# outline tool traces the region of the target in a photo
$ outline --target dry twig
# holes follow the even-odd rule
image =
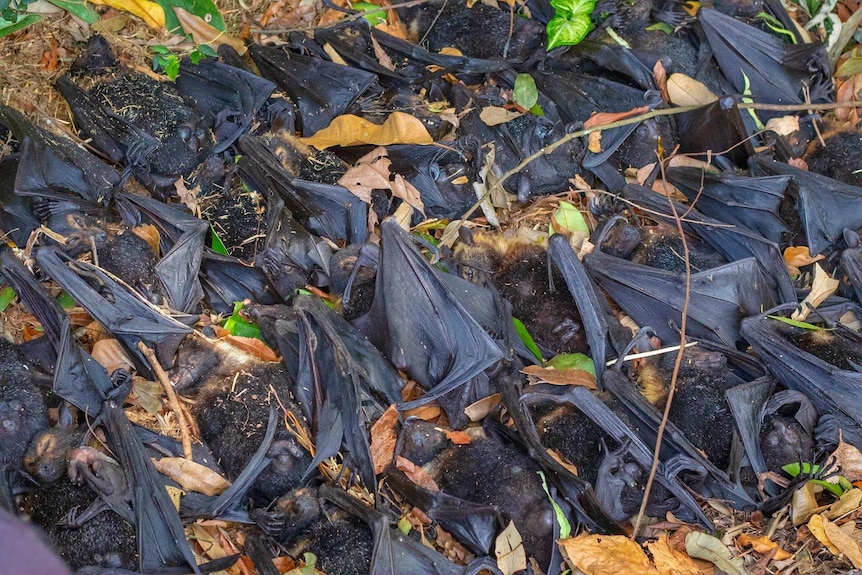
[[[176,417],[180,432],[184,457],[190,461],[192,458],[192,450],[191,441],[188,424],[178,398],[176,392],[170,382],[168,376],[161,366],[153,351],[141,341],[138,344],[138,349],[143,353],[150,365],[157,379],[164,389],[171,409],[174,413]]]

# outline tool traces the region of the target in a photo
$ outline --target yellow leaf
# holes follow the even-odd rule
[[[658,573],[652,565],[644,552],[639,545],[627,537],[623,536],[584,535],[559,541],[564,558],[573,569],[578,569],[586,575],[619,575],[625,573],[636,573],[646,575],[654,575]]]
[[[153,28],[163,28],[165,25],[165,16],[162,8],[158,3],[145,0],[91,0],[95,4],[105,5],[114,8],[118,10],[127,12],[144,20],[147,25]]]
[[[764,554],[771,552],[773,548],[777,550],[773,560],[781,561],[792,557],[792,554],[784,550],[776,543],[766,536],[754,537],[744,533],[737,537],[736,543],[742,547],[750,546],[759,553]]]
[[[819,542],[823,544],[832,554],[837,556],[841,553],[836,546],[832,543],[826,533],[824,525],[829,520],[820,515],[813,515],[807,525],[809,530]]]
[[[787,267],[790,274],[795,275],[800,273],[799,267],[809,265],[817,261],[824,259],[824,255],[820,254],[816,256],[811,256],[808,246],[789,246],[784,251],[784,259]]]
[[[196,44],[207,44],[216,47],[223,44],[227,44],[233,48],[242,56],[247,50],[242,40],[217,29],[206,22],[202,18],[183,9],[175,6],[173,9],[181,26],[185,32],[191,35]]]
[[[674,548],[669,543],[667,534],[662,534],[657,541],[653,542],[647,543],[647,547],[652,555],[658,572],[662,575],[697,575],[703,572],[689,556]]]
[[[834,502],[824,514],[831,519],[839,517],[856,510],[862,505],[862,490],[857,488],[853,488],[843,494],[838,501]]]
[[[525,570],[527,566],[526,555],[521,536],[511,520],[507,527],[497,536],[495,544],[495,554],[498,568],[505,575],[512,575],[519,571]]]
[[[498,106],[485,106],[480,113],[480,118],[482,122],[489,126],[493,126],[505,123],[520,117],[524,114],[523,113],[506,109]]]
[[[186,493],[181,489],[177,488],[170,485],[165,485],[165,489],[167,490],[170,500],[178,511],[179,509],[181,497]]]
[[[806,522],[818,509],[818,504],[815,496],[814,489],[815,485],[809,482],[804,485],[793,493],[791,509],[792,511],[792,522],[794,526],[798,526]]]
[[[156,470],[180,484],[184,489],[201,493],[212,496],[220,494],[231,485],[228,481],[204,465],[179,457],[164,457],[159,460],[151,459]]]
[[[368,144],[384,146],[394,144],[432,144],[433,140],[425,127],[420,120],[408,114],[401,112],[393,112],[382,125],[377,125],[357,116],[348,114],[336,117],[327,128],[319,131],[312,137],[302,138],[302,142],[320,149],[324,149],[334,146],[352,146]]]
[[[588,137],[588,147],[589,151],[596,154],[601,153],[602,149],[601,145],[601,141],[602,135],[600,131],[596,131],[590,133]]]
[[[684,74],[678,73],[674,73],[667,79],[667,90],[672,104],[679,106],[684,106],[706,104],[717,101],[718,98],[712,93],[706,85]]]
[[[823,525],[826,536],[838,550],[842,554],[851,562],[856,569],[862,569],[862,549],[856,539],[850,534],[844,532],[841,528],[824,517],[823,520]]]
[[[781,116],[783,117],[772,118],[768,120],[765,126],[766,130],[771,130],[783,136],[788,136],[800,130],[799,120],[798,116],[793,115]]]

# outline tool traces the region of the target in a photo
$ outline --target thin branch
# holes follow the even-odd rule
[[[142,341],[138,341],[138,348],[146,358],[157,379],[164,389],[171,409],[176,416],[181,437],[184,457],[189,460],[192,460],[192,450],[191,441],[188,424],[177,395],[170,381],[168,376],[160,364],[153,350],[146,346]]]
[[[680,345],[674,365],[663,415],[658,429],[652,464],[637,517],[635,521],[632,535],[633,539],[639,535],[648,500],[656,473],[660,458],[660,453],[664,432],[666,428],[676,388],[679,373],[686,345],[686,333],[687,317],[690,299],[690,293],[691,265],[688,245],[679,215],[673,202],[669,197],[668,202],[672,210],[683,247],[685,268],[685,292],[680,329]],[[659,158],[662,174],[664,180],[664,165]]]

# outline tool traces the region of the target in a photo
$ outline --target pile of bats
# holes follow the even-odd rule
[[[535,572],[561,573],[559,514],[592,533],[621,533],[640,507],[677,354],[613,363],[609,360],[679,342],[686,300],[686,349],[646,513],[712,527],[702,504],[718,498],[737,510],[772,513],[810,476],[789,477],[782,467],[795,463],[823,464],[840,439],[862,448],[862,339],[853,326],[862,316],[862,188],[852,185],[853,171],[818,148],[819,174],[787,161],[805,155],[812,118],[806,115],[793,139],[756,127],[779,113],[740,111],[741,96],[776,104],[832,101],[834,89],[823,44],[788,41],[762,28],[740,2],[690,15],[679,2],[602,3],[596,10],[597,29],[579,46],[544,52],[544,27],[553,10],[542,0],[528,0],[529,19],[480,3],[470,9],[451,0],[399,9],[399,16],[424,43],[416,45],[372,28],[363,19],[288,37],[281,46],[250,45],[248,59],[223,46],[217,58],[182,62],[176,83],[161,83],[118,65],[108,43],[95,36],[56,87],[69,104],[82,145],[36,126],[15,110],[1,105],[0,226],[7,241],[0,254],[1,275],[42,326],[44,336],[16,345],[0,339],[0,507],[40,526],[69,568],[84,573],[199,573],[225,569],[236,556],[197,565],[183,526],[205,517],[248,524],[244,550],[261,574],[276,573],[271,557],[312,552],[327,575],[496,573],[494,539],[513,520]],[[653,72],[656,63],[704,83],[719,99],[697,110],[603,131],[598,149],[577,138],[532,162],[501,183],[520,202],[565,190],[576,176],[592,186],[593,252],[580,259],[562,234],[551,235],[547,246],[465,224],[452,251],[391,218],[404,200],[381,188],[362,199],[337,182],[371,146],[316,150],[301,143],[345,113],[379,122],[394,109],[419,117],[437,143],[385,146],[391,174],[417,189],[422,206],[406,224],[461,217],[497,177],[599,113],[668,108]],[[123,405],[135,388],[133,373],[154,381],[163,369],[180,395],[190,398],[199,436],[191,456],[232,482],[219,496],[188,492],[175,507],[152,460],[183,455],[180,442],[130,422]],[[597,388],[529,382],[521,370],[541,361],[520,337],[513,318],[525,324],[543,358],[585,352],[594,362]],[[799,307],[811,268],[792,278],[782,255],[785,247],[805,245],[841,286],[800,324],[781,321]],[[87,351],[56,295],[58,286],[120,343],[129,360],[110,372]],[[245,300],[244,314],[282,359],[268,362],[216,337],[201,315],[230,313]],[[541,109],[492,126],[480,119],[485,108],[506,106],[518,72],[533,76]],[[466,551],[457,563],[395,527],[402,511],[397,502],[425,512],[427,539],[444,530]],[[392,404],[400,413],[392,462],[371,456],[370,428]],[[700,158],[708,168],[657,166],[642,186],[627,183],[624,170],[654,163],[661,148]],[[671,200],[648,187],[660,175],[687,199]],[[780,2],[765,0],[762,8],[797,35]],[[429,110],[431,101],[455,108],[457,130]],[[431,404],[443,415],[431,423],[404,413]],[[23,554],[50,553],[22,535]],[[134,233],[146,225],[156,228],[156,245]],[[321,464],[340,463],[340,477],[322,476]],[[485,417],[467,417],[477,403],[492,406]],[[604,41],[611,28],[631,46]],[[403,462],[422,469],[420,486]],[[662,21],[676,32],[645,29]]]

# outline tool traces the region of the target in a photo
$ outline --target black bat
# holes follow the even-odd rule
[[[182,339],[192,331],[189,327],[166,315],[119,281],[94,265],[73,260],[56,248],[40,248],[36,253],[36,261],[45,273],[65,289],[68,294],[123,343],[125,348],[141,361],[145,359],[138,347],[139,341],[154,348],[163,365],[169,365]],[[98,288],[92,287],[81,275],[96,280]]]
[[[210,307],[218,313],[227,314],[232,313],[235,303],[248,299],[255,303],[266,305],[281,303],[281,299],[278,292],[261,270],[250,266],[233,257],[219,254],[205,248],[201,268],[201,282],[204,292],[205,300]]]
[[[409,409],[439,398],[476,377],[502,357],[500,349],[439,278],[436,271],[419,251],[408,234],[392,218],[381,222],[381,255],[376,279],[374,300],[371,311],[353,323],[385,354],[395,367],[404,371],[428,393],[421,399],[399,405],[399,409]],[[466,404],[453,407],[453,416],[460,417]]]
[[[218,143],[212,149],[213,154],[221,153],[237,141],[240,135],[248,132],[256,114],[276,88],[275,84],[248,71],[210,58],[205,59],[194,65],[185,57],[180,64],[180,72],[176,79],[177,89],[185,99],[193,101],[198,114],[205,123],[212,125]]]
[[[651,68],[644,64],[631,50],[619,45],[589,40],[584,40],[578,44],[561,51],[551,51],[543,62],[542,67],[546,70],[573,71],[588,74],[592,72],[598,82],[606,72],[615,72],[621,74],[644,91],[656,88],[655,79]]]
[[[734,99],[730,97],[724,97],[705,107],[678,115],[676,120],[681,153],[701,154],[701,158],[718,165],[723,169],[740,168],[747,168],[747,159],[754,154],[754,147],[740,111]],[[704,125],[712,126],[709,130],[698,129]]]
[[[777,244],[782,244],[783,237],[791,231],[778,213],[791,180],[789,176],[746,177],[727,173],[709,173],[696,168],[686,167],[671,167],[666,170],[665,178],[677,187],[700,212],[710,217],[720,219],[726,223],[744,227]]]
[[[21,145],[21,161],[15,179],[15,193],[22,195],[86,201],[95,204],[105,205],[112,199],[114,188],[120,183],[120,175],[111,167],[72,141],[52,135],[27,121],[21,113],[9,107],[0,105],[0,123],[9,129]]]
[[[753,158],[751,168],[754,175],[780,175],[793,177],[789,192],[796,202],[795,208],[802,225],[810,252],[814,254],[826,253],[835,241],[841,238],[845,228],[854,230],[862,226],[862,214],[856,209],[862,196],[862,188],[846,184],[825,176],[804,170],[758,155]]]
[[[170,205],[150,198],[122,192],[116,196],[116,204],[126,223],[133,226],[146,222],[156,226],[160,232],[160,241],[164,255],[156,266],[156,272],[167,294],[171,309],[186,313],[191,312],[197,309],[203,296],[199,275],[203,254],[203,250],[208,224],[175,205]]]
[[[32,231],[39,227],[40,223],[31,210],[27,199],[15,193],[15,186],[16,174],[21,166],[19,153],[0,158],[0,207],[0,232],[7,236],[19,247],[24,247]]]
[[[796,306],[785,305],[770,310],[762,314],[742,320],[742,333],[778,380],[789,389],[801,392],[807,396],[821,416],[820,427],[826,423],[825,417],[838,426],[845,426],[844,439],[856,445],[860,441],[859,428],[862,424],[862,413],[859,409],[862,401],[862,374],[855,367],[859,362],[859,340],[857,335],[839,324],[835,331],[814,331],[810,334],[767,316],[784,316]],[[859,314],[858,307],[850,303],[818,309],[815,313],[829,323],[835,323],[848,310]],[[839,351],[837,356],[824,355],[823,350],[835,345]],[[837,440],[837,429],[825,430],[835,432],[831,440]],[[818,427],[818,436],[823,434]]]
[[[239,164],[240,174],[253,188],[277,193],[284,201],[287,209],[312,233],[328,238],[334,242],[363,243],[366,237],[366,222],[367,206],[357,197],[341,186],[302,180],[291,175],[258,137],[244,136],[238,141],[244,155]]]
[[[691,274],[687,331],[692,337],[721,342],[732,349],[740,339],[739,322],[745,317],[755,314],[772,303],[756,261],[752,258]],[[686,291],[685,275],[645,266],[601,253],[594,253],[585,257],[585,265],[597,282],[627,314],[639,324],[654,326],[657,334],[665,342],[674,342],[679,340],[678,330]]]
[[[781,252],[778,245],[755,233],[738,227],[730,226],[721,221],[702,214],[696,209],[675,202],[676,214],[686,214],[682,225],[685,232],[701,238],[724,256],[731,262],[753,257],[757,262],[766,281],[772,298],[778,302],[788,303],[797,301],[796,292],[792,284]],[[676,222],[669,204],[668,199],[643,186],[625,186],[623,193],[624,198],[643,208],[650,209],[650,217],[675,227]]]
[[[297,397],[308,420],[314,423],[316,454],[305,475],[310,474],[318,465],[344,448],[348,453],[364,486],[371,491],[376,491],[374,467],[371,457],[366,429],[388,406],[401,400],[400,390],[405,383],[378,351],[351,326],[314,296],[296,296],[294,305],[299,333],[299,353],[296,385]],[[283,354],[289,353],[289,347],[280,345]]]
[[[844,234],[845,240],[848,246],[841,254],[841,263],[844,270],[848,277],[856,295],[857,301],[862,303],[862,241],[857,233],[845,230]]]
[[[263,46],[255,44],[250,47],[250,54],[264,76],[274,82],[291,97],[299,113],[300,128],[304,136],[308,137],[329,125],[335,117],[344,114],[359,96],[369,88],[376,79],[376,75],[365,71],[336,64],[322,59],[305,56],[277,48]]]
[[[747,25],[734,18],[712,9],[704,9],[698,14],[698,19],[724,76],[729,80],[740,94],[748,92],[758,101],[781,104],[803,103],[803,86],[809,86],[811,102],[830,101],[832,92],[831,71],[824,44],[814,42],[791,45],[776,36]]]

